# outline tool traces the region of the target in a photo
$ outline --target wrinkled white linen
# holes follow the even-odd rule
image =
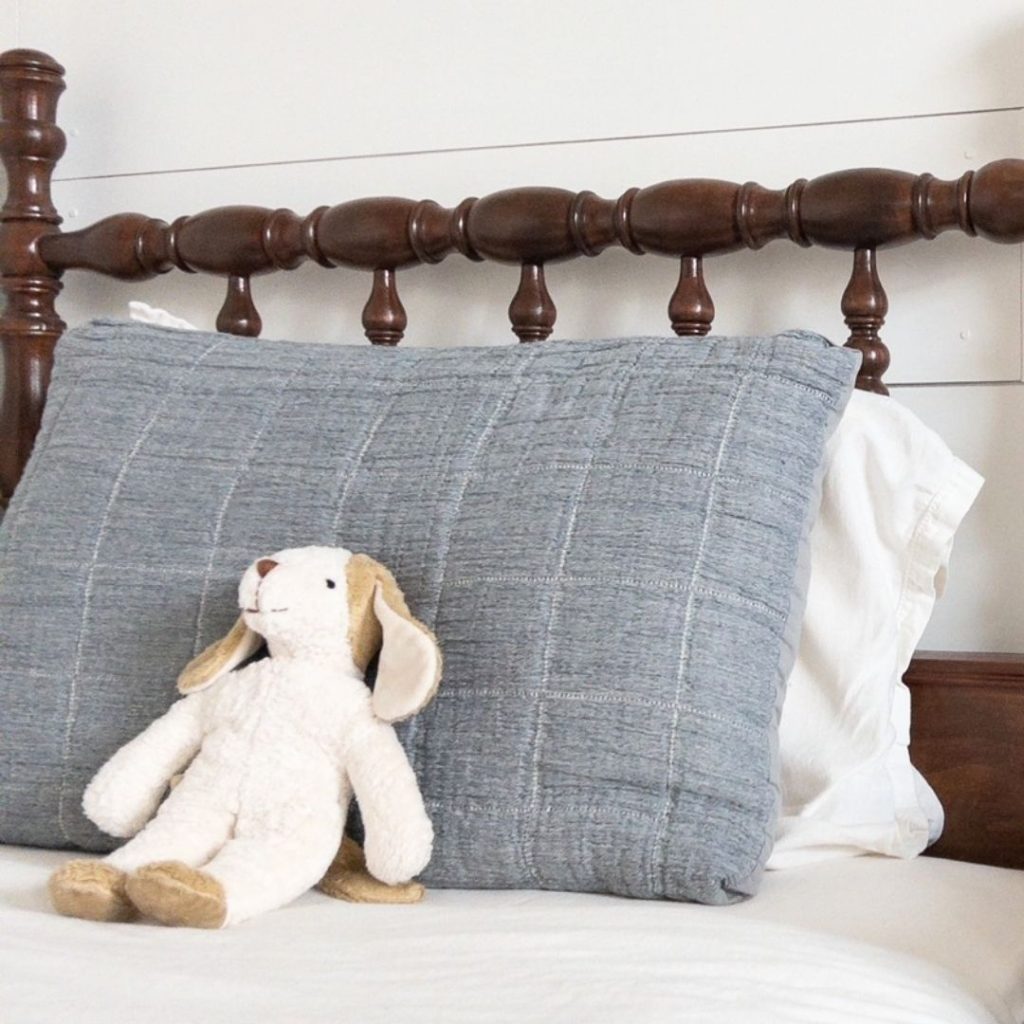
[[[943,583],[955,532],[981,487],[982,478],[952,454],[942,439],[895,399],[855,391],[826,449],[822,503],[811,533],[811,572],[798,656],[787,685],[779,734],[783,809],[769,868],[783,868],[826,858],[872,852],[903,857],[916,855],[942,831],[942,808],[933,792],[912,766],[909,755],[910,693],[901,680],[930,616]]]
[[[386,1022],[390,1024],[511,1022],[741,1024],[866,1024],[987,1024],[1020,1021],[1024,1012],[1024,873],[925,859],[908,862],[869,857],[821,863],[769,875],[758,898],[735,907],[712,907],[568,893],[501,891],[431,891],[423,905],[390,907],[343,904],[313,892],[286,908],[222,932],[189,931],[142,924],[106,925],[61,918],[49,910],[44,889],[47,876],[68,854],[0,846],[0,1020],[7,1024],[65,1021],[86,1024],[141,1020],[156,1024]]]

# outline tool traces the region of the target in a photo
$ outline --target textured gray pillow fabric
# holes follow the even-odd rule
[[[439,633],[447,667],[438,697],[403,733],[438,834],[425,881],[435,886],[544,887],[727,902],[753,892],[771,845],[777,800],[774,762],[778,706],[799,623],[798,561],[815,503],[823,444],[850,392],[859,357],[805,332],[753,339],[628,339],[443,350],[279,344],[100,320],[61,340],[42,434],[0,533],[0,840],[105,851],[113,845],[80,812],[83,786],[105,758],[169,705],[178,669],[231,625],[238,574],[254,556],[291,545],[334,542],[372,554],[393,568],[415,612]]]

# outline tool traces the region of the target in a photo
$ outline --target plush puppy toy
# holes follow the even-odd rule
[[[381,889],[407,883],[429,862],[433,834],[413,772],[391,724],[415,713],[432,698],[440,678],[441,656],[431,632],[411,615],[392,574],[371,558],[339,548],[312,547],[286,550],[255,562],[243,575],[238,593],[242,614],[230,633],[187,665],[177,684],[183,696],[168,712],[112,756],[87,787],[82,804],[87,815],[108,834],[132,839],[101,861],[72,860],[50,878],[51,899],[60,913],[95,920],[126,920],[139,912],[166,924],[214,928],[238,922],[287,903],[317,883],[331,865],[328,890],[352,898],[375,899],[359,881],[360,857],[350,840],[340,846],[349,800],[356,795],[365,827],[365,864]],[[368,662],[379,651],[379,667],[373,693],[362,680]],[[168,781],[187,765],[184,776],[161,805]],[[249,661],[265,641],[270,657]]]

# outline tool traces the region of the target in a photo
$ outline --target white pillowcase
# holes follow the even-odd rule
[[[769,868],[784,868],[816,860],[870,852],[902,857],[916,856],[942,832],[942,808],[932,790],[911,764],[909,756],[910,694],[902,679],[941,590],[955,531],[979,491],[983,479],[951,453],[942,439],[894,399],[856,391],[827,447],[822,505],[811,534],[811,570],[806,611],[797,660],[788,684],[780,725],[783,812]]]
[[[797,659],[788,683],[780,724],[780,749],[783,811],[768,869],[779,869],[818,860],[869,853],[908,857],[918,854],[941,833],[943,813],[937,797],[909,760],[910,694],[902,679],[941,589],[955,531],[977,494],[983,479],[951,453],[941,438],[892,398],[855,391],[826,450],[821,508],[811,533],[811,564],[806,611]],[[129,303],[132,319],[178,329],[195,329],[190,323],[143,302]]]

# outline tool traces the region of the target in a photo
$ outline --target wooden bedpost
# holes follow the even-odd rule
[[[39,426],[50,374],[54,345],[66,326],[55,311],[55,299],[61,287],[59,273],[49,269],[38,253],[39,239],[57,232],[61,220],[51,200],[51,173],[65,149],[65,134],[56,124],[57,101],[64,88],[64,68],[45,53],[21,48],[0,54],[0,154],[7,176],[7,198],[0,212],[0,276],[5,302],[0,321],[0,346],[3,350],[4,384],[0,414],[0,507],[6,507],[28,459]]]

